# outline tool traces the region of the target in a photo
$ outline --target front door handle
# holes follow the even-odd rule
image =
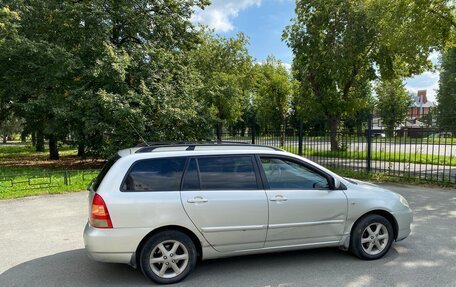
[[[205,203],[209,201],[201,196],[197,196],[192,199],[188,199],[187,202],[190,203]]]
[[[287,198],[282,195],[276,195],[276,196],[270,199],[270,201],[281,202],[287,201]]]

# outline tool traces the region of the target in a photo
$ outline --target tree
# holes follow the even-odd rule
[[[15,118],[13,114],[10,114],[8,118],[1,123],[0,124],[0,133],[2,137],[2,141],[5,145],[6,144],[8,139],[12,138],[13,135],[22,131],[22,125],[23,123],[21,119],[16,117]]]
[[[382,120],[383,126],[385,127],[386,135],[390,137],[394,136],[394,131],[397,126],[405,120],[409,111],[409,108],[412,102],[412,98],[405,89],[404,85],[400,79],[393,79],[395,80],[390,80],[378,82],[376,87],[377,99],[376,109],[378,114]]]
[[[200,100],[208,107],[207,113],[211,115],[211,121],[216,128],[217,139],[221,141],[223,129],[226,124],[235,124],[241,117],[244,103],[249,94],[251,83],[250,72],[252,68],[252,59],[248,53],[247,47],[248,39],[241,33],[232,38],[226,38],[218,36],[213,36],[210,31],[205,33],[202,43],[199,46],[192,54],[193,63],[197,68],[201,75],[202,84],[198,92]]]
[[[453,47],[444,52],[442,56],[441,63],[441,69],[439,85],[439,89],[437,94],[438,108],[437,106],[438,113],[437,118],[439,126],[444,129],[451,132],[456,133],[456,47]]]
[[[281,146],[284,145],[285,138],[286,120],[291,108],[292,86],[291,78],[286,68],[282,65],[281,61],[277,60],[272,56],[269,55],[265,63],[259,64],[260,73],[258,81],[258,89],[256,101],[257,108],[256,109],[257,115],[260,125],[267,126],[269,125],[273,127],[275,131],[280,131],[280,138]]]
[[[70,134],[79,145],[81,154],[88,151],[96,155],[105,155],[126,146],[135,145],[144,138],[148,140],[172,140],[198,138],[205,129],[204,107],[197,101],[196,91],[199,80],[199,75],[188,59],[188,51],[195,48],[200,40],[200,32],[195,29],[190,20],[195,7],[203,7],[209,3],[205,0],[133,1],[98,0],[94,1],[7,1],[11,8],[17,11],[20,19],[18,29],[21,39],[8,46],[9,50],[0,56],[5,69],[0,72],[0,94],[13,95],[16,114],[25,118],[27,128],[37,134],[37,143],[44,135],[49,141],[51,158],[58,158],[57,142],[64,139]]]
[[[19,15],[13,11],[10,10],[9,7],[1,7],[0,9],[0,74],[1,76],[1,71],[5,71],[5,60],[1,55],[3,55],[10,49],[9,47],[11,43],[17,40],[18,36],[17,28],[18,28]],[[10,94],[5,92],[3,89],[0,89],[0,126],[2,129],[3,138],[3,142],[6,142],[6,126],[11,126],[12,112],[13,104],[12,99]]]
[[[353,97],[361,100],[353,106],[357,109],[348,113],[344,120],[344,128],[348,130],[352,134],[356,131],[357,135],[360,136],[363,134],[363,128],[366,127],[370,116],[374,111],[376,99],[374,97],[372,93],[373,88],[371,82],[366,79],[362,82],[352,91],[355,93],[359,93]]]
[[[284,38],[295,54],[293,65],[295,74],[301,85],[301,96],[306,97],[313,97],[312,113],[321,115],[327,119],[331,135],[331,150],[337,150],[339,146],[336,136],[341,118],[350,111],[357,111],[356,104],[366,100],[357,98],[358,93],[351,92],[366,80],[373,80],[380,75],[382,79],[392,79],[420,73],[431,66],[428,56],[434,50],[440,50],[449,38],[451,26],[447,20],[452,17],[450,1],[380,0],[376,1],[360,0],[303,0],[296,3],[296,17],[291,25],[284,32]]]

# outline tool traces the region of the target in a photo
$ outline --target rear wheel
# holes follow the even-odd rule
[[[372,214],[363,218],[357,222],[353,229],[350,240],[350,251],[359,258],[367,260],[374,260],[383,257],[389,250],[394,239],[394,235],[392,225],[387,219],[382,216],[374,214]]]
[[[184,233],[177,231],[164,231],[153,236],[148,240],[142,249],[140,255],[140,266],[143,274],[155,282],[162,284],[169,284],[178,282],[185,278],[195,267],[197,259],[197,253],[196,248],[192,240]]]

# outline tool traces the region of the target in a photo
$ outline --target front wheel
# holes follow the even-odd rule
[[[177,283],[186,277],[195,267],[197,259],[197,252],[194,243],[186,234],[176,231],[164,231],[153,236],[148,240],[142,249],[140,255],[140,266],[144,275],[156,283],[167,284]]]
[[[382,216],[374,214],[371,214],[361,219],[353,228],[350,240],[350,251],[359,258],[367,260],[373,260],[381,258],[387,253],[391,246],[394,239],[394,235],[392,225],[387,219]]]

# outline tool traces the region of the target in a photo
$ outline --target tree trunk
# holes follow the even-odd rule
[[[31,135],[32,146],[36,146],[36,133],[34,132],[32,132]]]
[[[49,158],[52,160],[58,160],[59,158],[58,143],[55,137],[54,136],[50,136],[49,141]]]
[[[216,131],[217,141],[221,141],[222,139],[223,124],[222,123],[218,123],[216,129]]]
[[[36,143],[35,148],[36,152],[43,152],[45,151],[44,144],[44,136],[41,130],[38,130],[36,133]]]
[[[77,156],[83,158],[85,158],[86,153],[85,152],[85,144],[81,143],[79,143],[78,148]]]
[[[21,134],[21,142],[24,143],[26,142],[27,134],[27,132],[23,131]]]
[[[3,134],[2,139],[2,143],[5,144],[7,143],[7,135],[5,134]]]
[[[330,137],[331,151],[336,151],[340,149],[339,144],[337,136],[338,134],[338,129],[340,121],[339,117],[335,116],[330,116],[329,119]]]

